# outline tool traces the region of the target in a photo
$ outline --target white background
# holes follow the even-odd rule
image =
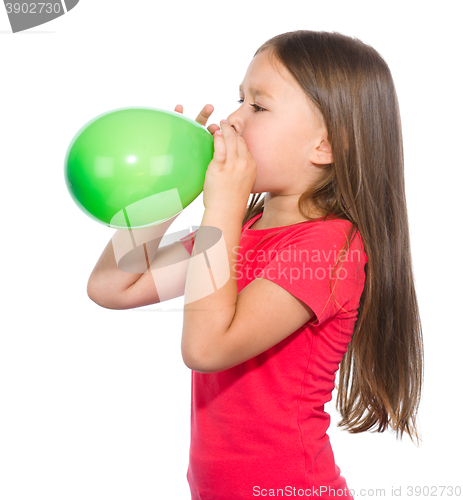
[[[337,463],[351,490],[385,488],[387,498],[408,498],[406,486],[463,486],[461,467],[461,409],[460,356],[462,346],[461,305],[461,207],[462,155],[461,43],[458,2],[394,1],[273,2],[252,0],[240,2],[130,0],[126,2],[82,0],[70,13],[24,33],[12,34],[4,8],[0,5],[0,100],[2,333],[0,339],[0,499],[5,500],[190,499],[187,478],[190,413],[190,371],[183,363],[180,350],[182,313],[168,310],[182,308],[182,299],[128,311],[105,310],[88,299],[85,288],[91,271],[114,231],[86,217],[73,202],[64,184],[63,161],[69,141],[83,124],[104,111],[127,106],[145,106],[172,109],[180,102],[192,119],[207,102],[216,106],[212,122],[217,123],[237,107],[238,87],[255,50],[266,40],[279,33],[300,29],[335,31],[354,36],[375,47],[389,64],[396,84],[402,115],[406,166],[406,187],[414,270],[425,343],[425,380],[419,422],[424,444],[418,449],[406,436],[401,443],[392,433],[352,435],[336,427],[339,417],[333,402],[326,406],[332,417],[329,433]],[[201,195],[174,221],[169,233],[200,224],[203,208]],[[381,498],[372,492],[365,497]]]

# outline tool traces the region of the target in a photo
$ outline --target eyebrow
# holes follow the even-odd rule
[[[258,89],[250,88],[249,91],[255,95],[259,95],[264,96],[274,101],[275,99],[269,94],[264,91]],[[239,91],[242,92],[242,89],[240,84],[239,89]]]

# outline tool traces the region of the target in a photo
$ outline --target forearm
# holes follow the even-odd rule
[[[237,299],[236,263],[242,227],[242,217],[231,208],[220,207],[205,210],[200,229],[196,235],[194,248],[189,263],[185,292],[184,319],[182,337],[182,354],[187,365],[194,364],[196,359],[207,359],[209,353],[214,352],[233,320]],[[201,227],[211,227],[220,229],[222,236],[219,242],[212,249],[207,249],[205,232],[201,233]],[[206,252],[198,253],[202,248],[206,248]]]
[[[126,229],[120,229],[115,232],[97,262],[88,280],[88,293],[94,295],[109,294],[113,296],[130,288],[148,269],[155,256],[163,236],[177,216],[176,216],[160,224],[146,228],[130,230]]]

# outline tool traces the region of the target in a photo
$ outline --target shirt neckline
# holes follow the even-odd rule
[[[263,212],[259,214],[258,214],[254,217],[248,221],[248,226],[244,229],[244,233],[245,232],[253,234],[263,234],[270,231],[273,231],[290,227],[300,224],[308,222],[313,222],[324,219],[321,217],[314,219],[287,226],[283,226],[271,228],[259,229],[252,229],[251,227],[258,219],[262,217],[263,213]]]

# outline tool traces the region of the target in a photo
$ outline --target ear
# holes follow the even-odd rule
[[[318,147],[314,149],[311,156],[310,161],[315,164],[329,164],[333,163],[333,156],[331,146],[328,140],[324,138],[321,142]]]

